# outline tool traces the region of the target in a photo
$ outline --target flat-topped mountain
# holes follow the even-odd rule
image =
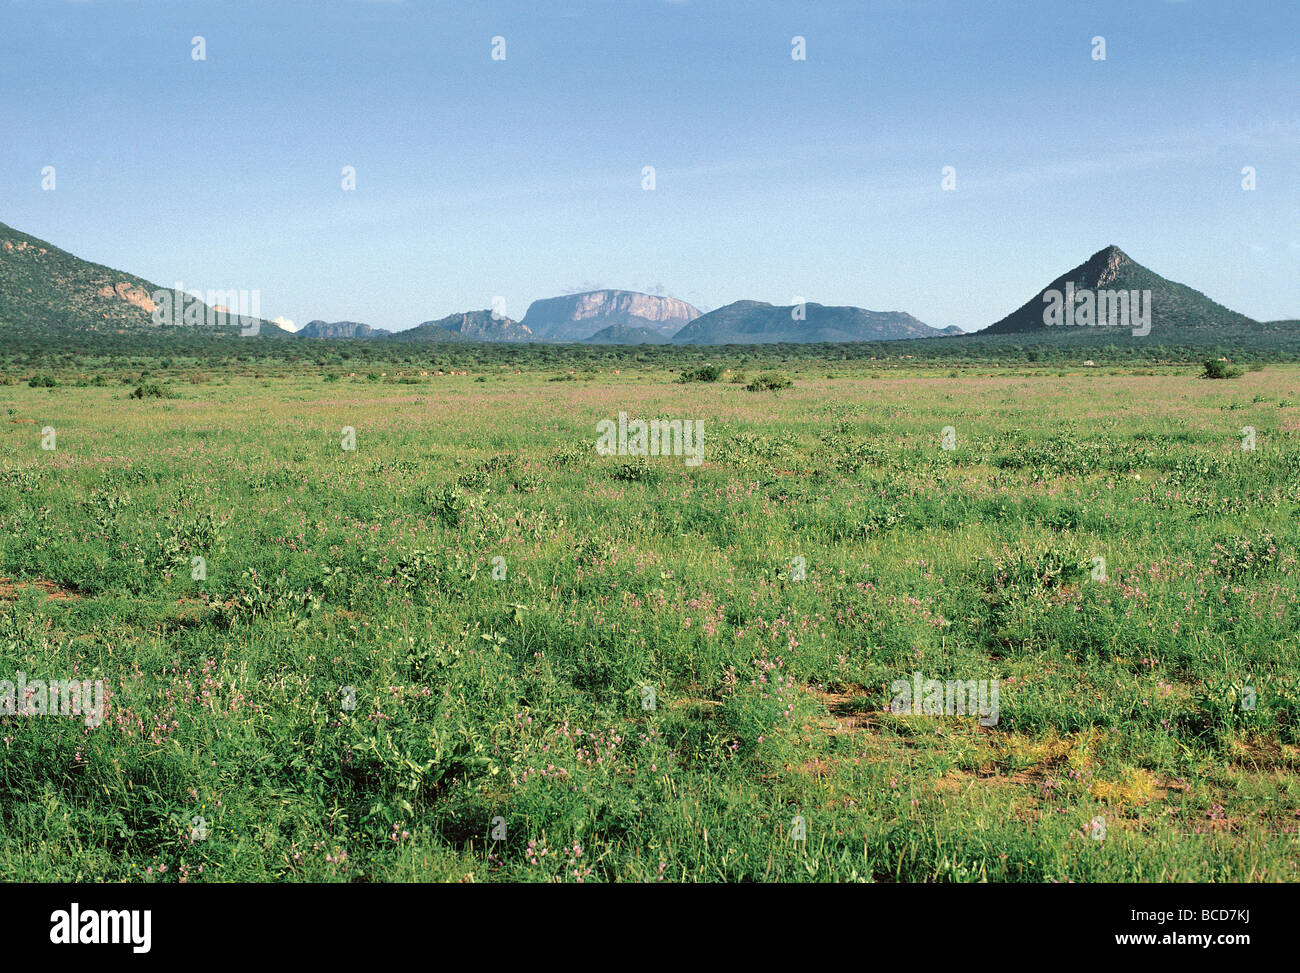
[[[672,339],[674,344],[736,344],[834,342],[865,342],[943,336],[942,332],[903,312],[896,311],[882,312],[847,306],[825,306],[811,302],[800,306],[777,306],[757,301],[737,301],[701,316],[680,330]]]
[[[388,330],[374,328],[366,324],[348,321],[328,322],[321,320],[313,320],[294,333],[301,337],[323,339],[344,339],[381,337],[392,335]]]
[[[612,325],[646,329],[670,336],[700,315],[700,311],[687,303],[671,298],[620,290],[599,290],[533,301],[521,322],[540,340],[564,342],[583,341]]]
[[[1254,326],[1256,322],[1215,302],[1198,291],[1160,276],[1134,261],[1116,246],[1111,245],[1095,253],[1085,262],[1055,279],[1028,302],[979,334],[1031,333],[1049,330],[1069,334],[1085,331],[1110,332],[1119,337],[1147,332],[1158,335],[1179,331],[1206,331]],[[1096,294],[1102,291],[1114,293],[1150,291],[1149,321],[1139,319],[1146,309],[1130,309],[1131,326],[1098,326]],[[1064,301],[1068,285],[1075,307],[1081,310],[1085,301],[1092,301],[1091,315],[1076,313],[1073,318],[1074,327],[1052,326],[1045,321],[1045,309],[1051,315]],[[1085,298],[1085,292],[1092,293],[1092,298]],[[1052,293],[1061,294],[1059,301]]]

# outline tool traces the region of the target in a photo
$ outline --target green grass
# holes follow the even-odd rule
[[[0,716],[0,879],[143,881],[700,881],[1295,881],[1300,853],[1300,688],[1297,684],[1300,367],[1274,366],[1225,382],[1201,381],[1194,366],[1133,372],[984,369],[948,378],[948,364],[872,370],[752,355],[727,367],[783,371],[795,384],[773,396],[732,381],[678,383],[676,370],[624,357],[617,373],[594,357],[574,376],[540,350],[532,368],[470,367],[466,376],[400,363],[267,366],[264,374],[115,361],[74,374],[42,360],[54,387],[35,387],[11,368],[0,402],[0,679],[103,678],[110,706],[102,727],[50,716]],[[705,460],[597,456],[595,424],[618,415],[705,420]],[[931,678],[1000,680],[1000,721],[892,714],[889,685],[918,671]],[[173,397],[132,397],[149,384]]]

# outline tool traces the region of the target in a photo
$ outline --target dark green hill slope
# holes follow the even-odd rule
[[[1117,341],[1134,337],[1132,328],[1075,326],[1051,327],[1044,322],[1045,296],[1050,290],[1064,293],[1068,283],[1077,291],[1151,291],[1150,335],[1143,336],[1146,340],[1153,336],[1168,340],[1207,339],[1215,332],[1253,326],[1256,322],[1215,302],[1191,287],[1166,279],[1137,263],[1115,245],[1100,250],[1083,263],[1057,278],[1015,311],[979,333],[983,335],[1016,334],[1057,331],[1067,336],[1076,336],[1091,330],[1108,333]]]

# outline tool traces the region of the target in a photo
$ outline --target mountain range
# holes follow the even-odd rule
[[[581,342],[593,344],[662,344],[691,345],[871,342],[905,339],[958,337],[966,334],[956,327],[935,328],[902,311],[873,311],[851,306],[828,306],[812,303],[784,307],[743,299],[705,313],[678,299],[623,290],[603,289],[532,301],[521,322],[489,309],[457,313],[395,333],[353,321],[313,320],[295,333],[257,318],[258,334],[280,338],[452,343],[465,342]],[[127,334],[138,328],[154,327],[162,288],[136,276],[75,257],[53,245],[0,223],[0,334],[7,327]],[[1148,318],[1150,329],[1110,328],[1115,338],[1150,333],[1163,338],[1201,338],[1253,328],[1281,328],[1298,322],[1270,322],[1265,326],[1219,304],[1189,286],[1160,277],[1111,244],[1056,279],[1011,313],[977,335],[1026,335],[1097,333],[1099,329],[1050,328],[1053,323],[1096,324],[1096,319],[1075,309],[1091,302],[1090,294],[1125,294]],[[224,307],[209,291],[210,306],[200,301],[185,304],[199,322]],[[1051,314],[1067,301],[1070,305],[1063,321]]]

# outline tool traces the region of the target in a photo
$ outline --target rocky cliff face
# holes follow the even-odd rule
[[[105,333],[124,333],[141,328],[156,329],[154,295],[164,288],[136,276],[84,260],[49,243],[0,223],[0,323],[41,330],[90,331]],[[214,320],[210,313],[217,309],[199,300],[188,305],[201,323]],[[285,334],[265,321],[258,322],[261,334]],[[207,324],[187,325],[204,328]]]
[[[692,306],[676,299],[620,290],[600,290],[535,301],[531,304],[521,324],[529,329],[537,338],[553,341],[582,341],[614,325],[634,328],[648,328],[669,337],[702,313]]]
[[[333,339],[369,338],[387,336],[390,332],[361,323],[345,321],[331,323],[320,320],[313,320],[295,333],[301,337],[310,338]]]

